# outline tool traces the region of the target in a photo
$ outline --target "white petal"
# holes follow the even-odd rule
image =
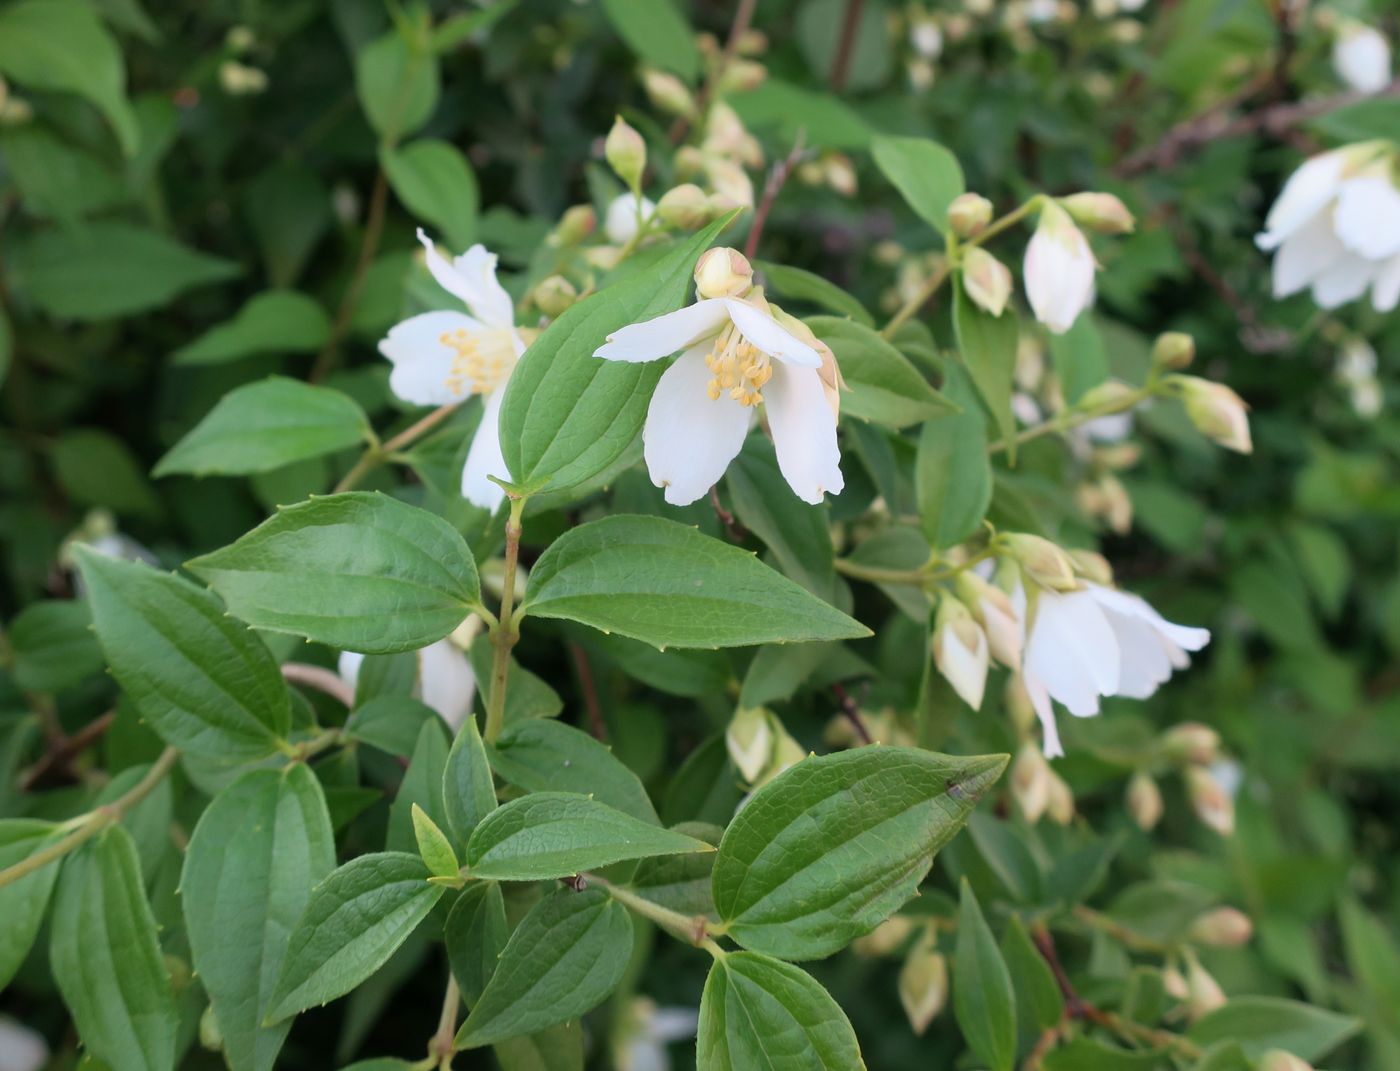
[[[1372,27],[1358,25],[1342,30],[1335,43],[1332,56],[1334,69],[1343,82],[1356,92],[1367,94],[1377,93],[1386,87],[1391,78],[1391,64],[1390,47],[1385,37]]]
[[[665,488],[665,501],[674,505],[686,505],[701,498],[723,475],[729,463],[738,455],[751,423],[752,411],[723,393],[713,401],[706,390],[712,376],[704,359],[709,347],[696,347],[683,354],[662,375],[651,400],[643,434],[645,459],[653,484]]]
[[[337,669],[340,676],[345,682],[353,688],[357,686],[358,674],[365,658],[365,654],[343,650],[339,656]]]
[[[772,366],[773,376],[763,389],[764,403],[780,469],[795,494],[807,503],[820,504],[824,493],[838,494],[845,486],[841,470],[836,420],[827,404],[820,376],[816,369],[778,364]]]
[[[1375,310],[1382,313],[1391,312],[1400,302],[1400,256],[1396,256],[1383,265],[1374,279],[1371,298]]]
[[[606,343],[595,351],[594,357],[625,362],[642,362],[660,359],[714,337],[730,317],[723,299],[701,299],[693,304],[644,322],[628,325],[609,335]]]
[[[1166,620],[1144,599],[1132,593],[1120,591],[1092,583],[1087,585],[1092,597],[1103,607],[1115,613],[1138,618],[1148,623],[1156,631],[1186,650],[1199,651],[1210,641],[1209,629],[1174,624]]]
[[[1043,751],[1047,758],[1056,758],[1065,755],[1048,691],[1038,679],[1028,672],[1023,674],[1023,683],[1042,727],[1043,741]]]
[[[464,302],[477,317],[489,326],[501,328],[512,326],[514,319],[513,304],[509,296],[496,279],[496,255],[488,253],[483,245],[474,245],[450,264],[438,252],[436,246],[423,229],[419,228],[416,235],[425,248],[427,267],[440,286]]]
[[[423,702],[437,712],[454,732],[471,712],[476,682],[474,673],[466,654],[448,640],[444,639],[418,651],[419,675],[419,691]]]
[[[1272,268],[1273,297],[1283,298],[1303,290],[1333,265],[1348,255],[1345,248],[1336,236],[1328,213],[1321,213],[1289,236],[1279,248],[1274,258]]]
[[[610,203],[606,211],[604,221],[604,230],[609,240],[618,245],[624,245],[636,236],[638,229],[638,203],[635,195],[629,192],[618,196]],[[649,219],[654,212],[655,206],[649,199],[642,197],[640,206],[641,210],[640,215],[643,222]]]
[[[1385,259],[1400,252],[1400,192],[1386,179],[1378,177],[1362,177],[1343,183],[1333,215],[1336,234],[1343,244],[1354,253],[1373,260]]]
[[[378,344],[379,351],[394,365],[390,378],[390,387],[397,397],[412,404],[437,406],[463,400],[470,391],[472,384],[451,374],[457,351],[441,341],[442,334],[459,330],[478,333],[484,329],[480,322],[465,314],[449,312],[427,312],[396,324]]]
[[[1266,218],[1265,231],[1256,240],[1260,248],[1266,251],[1276,248],[1292,234],[1305,225],[1330,204],[1341,180],[1345,164],[1343,156],[1337,152],[1329,152],[1309,159],[1290,176]]]
[[[1311,293],[1315,302],[1324,309],[1333,309],[1361,297],[1370,286],[1380,269],[1380,265],[1352,254],[1346,254],[1313,281]]]
[[[1061,334],[1067,332],[1081,313],[1093,303],[1095,265],[1092,254],[1081,233],[1076,231],[1077,238],[1068,246],[1062,237],[1051,233],[1044,228],[1038,228],[1027,247],[1024,266],[1024,286],[1035,316],[1054,333]]]
[[[981,708],[989,666],[989,653],[986,635],[980,628],[976,630],[977,641],[972,649],[962,644],[956,630],[948,628],[941,631],[939,649],[938,668],[960,697],[975,710]]]
[[[1043,591],[1038,598],[1025,657],[1026,668],[1044,684],[1049,694],[1077,716],[1089,716],[1098,713],[1098,696],[1115,694],[1119,681],[1119,654],[1117,640],[1100,607],[1083,591],[1065,594]]]
[[[724,302],[733,321],[745,338],[761,351],[778,360],[793,365],[814,368],[820,368],[822,361],[820,354],[810,346],[798,339],[775,321],[769,314],[737,298],[725,298]]]
[[[497,389],[484,396],[483,415],[474,435],[462,475],[462,496],[474,504],[494,512],[504,499],[504,489],[486,477],[510,478],[502,453],[499,435],[499,415],[506,384],[502,382]]]

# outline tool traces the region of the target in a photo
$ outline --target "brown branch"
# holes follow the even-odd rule
[[[578,643],[570,642],[568,646],[573,660],[590,726],[593,736],[600,741],[606,742],[608,738],[606,723],[603,716],[590,661],[584,648]]]
[[[770,172],[745,245],[744,254],[750,261],[754,259],[770,213],[776,199],[794,169],[807,155],[804,149],[805,129],[798,133],[792,150],[785,158],[774,165]]]
[[[343,296],[327,341],[316,357],[308,377],[310,382],[315,383],[325,378],[335,367],[339,358],[339,348],[349,328],[369,271],[379,247],[387,208],[388,186],[387,176],[381,166],[377,172],[371,195],[365,230],[356,264],[350,281]]]
[[[718,493],[718,485],[713,485],[710,489],[709,495],[710,501],[718,518],[729,536],[736,541],[742,541],[748,533],[738,522],[732,512],[723,506]]]
[[[847,0],[836,51],[829,77],[830,88],[837,93],[841,93],[845,88],[848,78],[855,43],[864,6],[864,0]]]
[[[839,702],[841,711],[851,725],[863,745],[872,745],[874,741],[861,714],[858,702],[847,691],[841,683],[835,681],[831,686],[832,690]]]
[[[20,791],[29,791],[46,773],[55,768],[67,770],[70,762],[102,737],[112,724],[117,713],[113,710],[105,713],[71,735],[62,737],[52,742],[50,747],[25,774],[20,783]]]
[[[281,665],[281,672],[285,679],[292,683],[312,688],[332,697],[348,708],[353,707],[355,695],[354,689],[335,672],[326,668],[304,663],[290,662]]]
[[[719,82],[737,54],[743,38],[748,32],[758,0],[740,0],[733,19],[722,53],[696,98],[694,116],[682,116],[677,118],[668,133],[669,140],[674,145],[680,144],[686,136],[693,118],[698,120],[704,116],[715,93]]]

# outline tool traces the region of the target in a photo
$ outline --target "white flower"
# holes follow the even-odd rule
[[[0,1071],[39,1071],[47,1065],[50,1052],[44,1037],[36,1031],[8,1017],[0,1017]]]
[[[780,323],[757,291],[747,297],[721,296],[701,278],[697,287],[698,301],[679,310],[618,330],[594,353],[599,358],[627,362],[654,361],[682,350],[680,357],[663,373],[652,398],[643,434],[645,459],[653,482],[664,489],[666,502],[682,506],[698,500],[718,481],[741,448],[760,402],[764,404],[781,472],[799,499],[819,505],[825,492],[839,493],[843,488],[835,413],[826,393],[836,374],[825,370],[823,354]]]
[[[508,477],[500,447],[498,425],[503,390],[526,344],[524,334],[514,326],[514,303],[496,278],[497,258],[478,243],[448,263],[421,228],[417,234],[426,251],[427,267],[439,285],[463,302],[469,312],[437,311],[416,315],[394,326],[379,344],[379,350],[393,365],[389,386],[400,399],[415,405],[438,406],[459,402],[476,393],[484,396],[483,414],[469,450],[462,477],[462,495],[474,504],[494,511],[504,498],[504,490],[486,477]]]
[[[1024,282],[1028,298],[1037,319],[1058,335],[1067,332],[1078,317],[1094,300],[1096,263],[1086,238],[1064,209],[1052,200],[1047,200],[1042,208],[1038,226],[1027,248],[1024,263]]]
[[[654,203],[645,197],[641,198],[640,220],[637,199],[630,191],[617,197],[609,204],[605,215],[604,230],[609,240],[617,245],[624,245],[636,236],[640,222],[650,219],[655,209]]]
[[[1063,754],[1051,701],[1062,703],[1075,717],[1098,715],[1100,697],[1113,696],[1147,699],[1176,670],[1190,664],[1187,652],[1200,650],[1209,640],[1209,630],[1178,625],[1166,621],[1141,597],[1088,582],[1080,589],[1063,593],[1038,589],[1033,607],[1028,607],[1025,587],[1019,584],[1011,596],[1021,622],[1026,622],[1029,608],[1030,620],[1023,633],[1022,677],[1028,694],[1042,726],[1046,756],[1055,757]]]
[[[1291,175],[1266,218],[1265,231],[1255,238],[1260,250],[1275,251],[1272,271],[1274,296],[1279,299],[1310,288],[1314,299],[1323,308],[1334,308],[1361,297],[1369,287],[1374,308],[1388,313],[1400,300],[1400,193],[1394,181],[1396,148],[1384,142],[1365,142],[1324,153],[1308,160]]]
[[[1342,82],[1358,93],[1373,94],[1383,90],[1391,80],[1391,55],[1389,43],[1383,35],[1374,28],[1349,19],[1341,28],[1334,42],[1332,57],[1334,70]]]
[[[614,1063],[619,1071],[669,1071],[672,1065],[667,1050],[667,1043],[694,1038],[698,1024],[698,1013],[696,1009],[680,1007],[659,1007],[647,997],[638,997],[633,999],[625,1014],[618,1036],[614,1043]]]
[[[962,699],[974,709],[979,709],[983,699],[990,661],[988,634],[974,619],[970,611],[956,598],[948,597],[940,601],[931,647],[936,667]]]
[[[418,671],[416,693],[425,705],[435,710],[454,733],[471,713],[476,684],[475,674],[465,653],[449,639],[443,639],[417,651]],[[341,653],[338,664],[339,675],[353,688],[356,684],[365,655],[346,651]]]

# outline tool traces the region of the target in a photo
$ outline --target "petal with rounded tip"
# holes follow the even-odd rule
[[[438,284],[465,303],[473,314],[489,326],[501,328],[512,327],[514,323],[514,307],[509,295],[496,279],[497,258],[478,243],[450,263],[439,253],[435,244],[423,229],[419,228],[416,235],[425,250],[427,267]]]
[[[722,477],[730,462],[737,456],[748,432],[753,412],[723,393],[713,401],[706,390],[712,375],[704,359],[709,347],[694,347],[682,355],[662,374],[650,403],[643,434],[645,460],[653,483],[665,489],[665,500],[672,505],[686,505],[699,499]]]
[[[693,346],[716,335],[730,316],[723,299],[705,299],[646,321],[625,326],[609,335],[606,342],[595,351],[594,356],[604,359],[632,363],[656,360]]]
[[[1333,216],[1336,234],[1343,244],[1354,253],[1372,260],[1383,260],[1400,252],[1400,191],[1384,178],[1368,176],[1350,180],[1342,184]]]
[[[1345,166],[1345,160],[1339,152],[1329,152],[1309,159],[1290,176],[1266,218],[1264,232],[1255,239],[1262,250],[1270,252],[1326,208],[1336,194]]]
[[[807,503],[820,504],[825,493],[839,494],[845,485],[841,470],[836,421],[827,402],[819,373],[813,368],[774,364],[772,378],[763,389],[764,402],[780,470],[795,494]]]
[[[505,498],[504,489],[486,477],[493,476],[509,480],[509,472],[504,460],[499,437],[499,415],[506,384],[502,381],[497,388],[484,396],[484,407],[481,421],[474,434],[463,471],[461,491],[464,498],[476,505],[494,512]]]
[[[1272,263],[1272,289],[1274,298],[1284,298],[1304,289],[1341,259],[1350,255],[1335,234],[1328,214],[1320,214],[1292,235],[1279,248]]]
[[[1333,309],[1357,299],[1365,293],[1378,273],[1380,266],[1375,262],[1366,260],[1353,254],[1346,254],[1313,281],[1311,293],[1315,302],[1324,309]]]
[[[456,391],[449,384],[457,350],[441,342],[441,335],[459,330],[478,333],[485,329],[480,322],[464,314],[450,311],[425,313],[405,320],[394,326],[378,344],[379,351],[394,365],[390,377],[390,388],[398,398],[416,405],[443,405],[461,400],[470,392],[472,385],[465,380],[458,381]]]
[[[730,317],[746,339],[758,349],[771,357],[790,365],[814,368],[819,368],[823,362],[820,354],[812,347],[799,339],[777,323],[773,317],[754,306],[736,298],[725,298],[724,302]]]

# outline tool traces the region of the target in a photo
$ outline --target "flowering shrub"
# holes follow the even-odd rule
[[[1384,357],[1400,346],[1400,99],[1380,4],[847,0],[514,0],[247,6],[0,0],[0,325],[3,639],[0,659],[0,1070],[185,1068],[856,1069],[1289,1071],[1400,1066],[1400,946],[1393,931],[1400,595],[1394,535],[1397,425],[1386,409]]]

